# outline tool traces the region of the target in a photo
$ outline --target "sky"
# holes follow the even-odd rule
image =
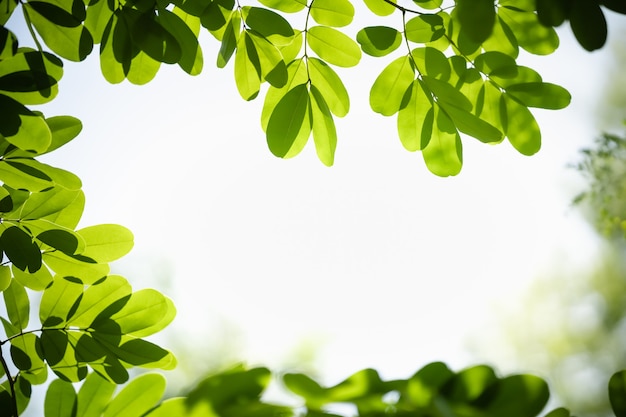
[[[82,135],[46,160],[81,177],[88,202],[80,225],[118,223],[134,231],[136,248],[113,266],[114,271],[127,277],[136,289],[153,286],[172,298],[178,309],[177,319],[164,333],[164,345],[181,350],[181,367],[198,369],[236,360],[283,369],[315,368],[325,381],[335,382],[364,367],[376,367],[386,377],[407,377],[428,362],[442,360],[458,370],[476,359],[467,350],[467,339],[483,333],[496,304],[515,305],[532,278],[555,267],[578,269],[592,260],[598,240],[570,202],[583,185],[577,173],[567,167],[599,132],[591,110],[599,102],[610,50],[586,53],[564,27],[558,52],[546,57],[523,57],[520,62],[538,70],[546,81],[562,85],[572,93],[572,105],[562,111],[534,111],[543,133],[543,149],[533,157],[520,156],[507,142],[493,147],[464,137],[464,168],[458,177],[439,178],[428,172],[419,153],[405,152],[396,135],[395,120],[371,112],[368,103],[369,86],[390,59],[363,57],[360,66],[340,71],[351,97],[351,114],[337,121],[339,140],[334,167],[328,168],[318,162],[311,142],[297,158],[281,161],[268,151],[260,124],[261,99],[247,103],[240,98],[234,84],[232,63],[220,71],[214,65],[219,45],[208,36],[204,38],[205,69],[195,78],[174,67],[164,67],[153,82],[145,86],[109,85],[100,74],[96,55],[79,64],[67,63],[58,98],[42,109],[47,115],[72,114],[84,122]],[[202,365],[185,363],[185,357],[203,358]],[[364,6],[358,5],[356,18],[367,20]],[[610,26],[610,38],[619,32]]]

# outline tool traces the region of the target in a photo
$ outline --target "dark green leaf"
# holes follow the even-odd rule
[[[436,14],[422,14],[411,19],[406,23],[405,30],[405,35],[408,40],[418,43],[425,43],[437,40],[442,37],[445,33],[444,23],[442,17]]]
[[[571,100],[571,96],[567,90],[555,84],[539,82],[516,84],[507,87],[506,92],[517,99],[525,105],[529,107],[535,107],[547,109],[561,109],[567,107]]]
[[[308,139],[311,131],[311,127],[309,113],[310,100],[306,84],[302,84],[290,90],[278,103],[271,114],[267,127],[267,141],[270,151],[275,155],[279,157],[285,157],[294,151],[294,147],[298,147],[304,136]]]
[[[2,233],[0,237],[0,245],[11,262],[18,268],[23,271],[36,272],[42,265],[41,251],[30,235],[20,228],[15,226],[8,226]]]
[[[29,1],[28,5],[38,13],[55,25],[68,28],[78,27],[82,22],[70,13],[50,2],[44,1]]]
[[[616,417],[626,417],[626,370],[625,370],[614,373],[610,379],[608,387],[611,406]]]
[[[461,25],[461,30],[466,33],[471,40],[479,44],[483,42],[491,35],[495,21],[496,14],[493,0],[457,0],[456,5],[456,10],[458,14],[458,18]]]
[[[597,2],[586,0],[572,0],[570,12],[569,16],[571,28],[580,45],[588,51],[592,51],[600,48],[605,45],[607,34],[607,23],[601,8]]]
[[[568,16],[571,3],[569,0],[536,0],[536,4],[537,14],[540,22],[546,26],[553,26],[555,27],[561,25]]]
[[[504,135],[495,127],[466,110],[460,108],[442,101],[438,103],[453,122],[458,130],[479,140],[485,143],[498,143],[503,139]]]
[[[69,341],[67,333],[63,330],[50,329],[42,331],[41,338],[42,353],[47,363],[52,367],[60,363],[66,355],[66,352],[69,346]]]
[[[356,40],[360,44],[362,49],[366,54],[377,57],[384,56],[394,51],[400,46],[402,39],[402,35],[397,29],[384,26],[372,26],[361,29],[357,34]]]
[[[170,12],[166,10],[160,10],[158,18],[159,24],[175,38],[181,49],[181,55],[178,63],[184,71],[191,75],[196,75],[200,73],[203,61],[202,54],[196,35],[184,20],[175,13]],[[185,17],[189,20],[194,20],[194,16],[188,15]]]
[[[280,15],[270,10],[256,7],[246,6],[242,8],[242,12],[246,25],[256,32],[272,44],[276,46],[289,44],[294,37],[295,33],[290,23]]]

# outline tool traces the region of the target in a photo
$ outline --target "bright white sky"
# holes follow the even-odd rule
[[[231,65],[220,71],[214,65],[218,44],[206,36],[205,71],[194,78],[175,68],[165,68],[149,86],[107,85],[99,71],[97,55],[78,65],[68,64],[58,99],[44,109],[48,115],[69,114],[79,117],[86,127],[79,138],[52,157],[56,164],[81,176],[88,201],[82,224],[119,223],[133,230],[136,240],[134,251],[113,267],[138,287],[155,287],[172,297],[180,313],[167,334],[176,339],[165,343],[177,350],[178,344],[211,352],[226,348],[227,357],[281,369],[304,344],[318,348],[316,366],[332,382],[364,367],[376,367],[387,376],[406,377],[429,361],[442,360],[457,368],[471,364],[464,348],[468,335],[482,332],[495,302],[517,303],[516,295],[536,276],[557,262],[575,267],[589,260],[595,238],[569,203],[581,183],[576,173],[565,166],[578,159],[577,149],[588,144],[597,133],[591,111],[598,101],[609,48],[590,55],[572,41],[569,29],[561,31],[562,46],[555,55],[521,61],[538,70],[546,80],[568,87],[573,96],[572,105],[564,111],[535,111],[545,138],[541,153],[530,158],[517,154],[508,143],[492,147],[465,137],[463,172],[456,178],[441,179],[427,172],[419,153],[406,153],[396,136],[395,119],[373,114],[368,105],[369,86],[389,59],[364,57],[360,66],[340,72],[352,97],[352,112],[338,123],[339,141],[335,167],[325,168],[316,158],[312,143],[295,159],[284,161],[271,156],[259,123],[261,100],[246,104],[237,94]],[[357,14],[368,12],[359,4]]]

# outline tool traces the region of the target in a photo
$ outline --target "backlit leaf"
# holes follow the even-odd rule
[[[268,7],[288,13],[293,13],[303,10],[307,5],[307,0],[259,0],[260,3]]]
[[[12,276],[11,272],[11,268],[9,266],[1,265],[0,266],[0,291],[4,291],[10,285]]]
[[[193,21],[192,25],[199,28],[199,18],[185,13],[179,9],[177,14],[170,12],[166,10],[160,10],[158,18],[159,22],[176,40],[181,49],[181,56],[178,65],[186,72],[191,75],[196,75],[201,72],[203,63],[202,51],[198,43],[197,34],[189,27],[189,22]],[[183,16],[182,19],[179,14]]]
[[[295,35],[295,33],[290,23],[280,15],[268,9],[256,7],[244,6],[242,9],[242,14],[245,22],[248,27],[271,43],[276,46],[286,45],[290,43]]]
[[[379,16],[387,16],[393,13],[397,9],[394,6],[384,1],[376,0],[364,0],[364,2],[369,9],[375,14]],[[394,0],[390,0],[394,3],[397,2]]]
[[[421,80],[416,79],[410,88],[408,88],[402,101],[402,105],[398,115],[397,123],[398,135],[403,146],[409,151],[416,151],[422,149],[422,133],[426,124],[426,131],[431,132],[433,120],[432,117],[432,97],[424,91]],[[430,118],[426,117],[430,114]]]
[[[354,15],[354,8],[349,0],[315,0],[312,4],[310,10],[311,15],[318,24],[335,27],[342,27],[348,25],[352,22]]]
[[[165,378],[159,374],[144,374],[137,377],[127,384],[113,399],[106,408],[102,417],[134,417],[142,415],[158,403],[165,391]]]
[[[527,107],[521,104],[507,94],[502,94],[502,126],[507,137],[516,150],[525,155],[532,155],[540,149],[541,145],[541,135],[539,127],[534,117]]]
[[[435,122],[433,127],[432,134],[428,143],[421,152],[427,167],[433,174],[443,177],[456,175],[460,172],[462,165],[462,146],[460,137],[452,120],[442,111],[437,107],[435,107],[434,117]]]
[[[357,43],[349,37],[336,29],[324,26],[315,26],[310,28],[309,27],[307,40],[310,47],[320,58],[332,64],[342,67],[351,67],[357,65],[361,57],[361,51]]]
[[[9,226],[3,231],[0,237],[0,245],[13,265],[23,271],[35,272],[41,268],[42,262],[41,252],[38,245],[33,241],[32,236],[17,226]]]
[[[384,26],[372,26],[361,29],[357,34],[356,40],[360,44],[362,49],[366,54],[377,57],[384,56],[396,50],[400,45],[402,41],[402,35],[397,29]]]
[[[251,32],[247,34],[252,42],[256,51],[258,60],[261,70],[261,77],[275,87],[283,87],[287,81],[288,77],[286,66],[278,49],[266,39]]]
[[[85,290],[76,309],[69,320],[72,326],[81,327],[85,328],[89,327],[98,316],[115,302],[131,295],[132,291],[131,287],[127,280],[120,276],[114,275],[109,275],[105,279],[101,280],[90,286]]]
[[[434,94],[438,101],[442,101],[460,108],[467,111],[472,111],[472,104],[460,91],[449,84],[429,76],[423,76],[422,79],[430,91]]]
[[[253,43],[249,38],[248,32],[244,32],[239,38],[237,45],[237,52],[235,58],[235,79],[238,91],[242,98],[248,101],[254,99],[259,93],[261,82],[261,71],[257,53]]]
[[[77,397],[72,384],[62,380],[54,380],[49,386],[46,393],[44,405],[44,413],[45,417],[74,417],[76,412],[76,405]]]
[[[479,140],[485,143],[495,143],[499,142],[503,139],[504,135],[495,127],[466,110],[460,108],[442,101],[439,105],[451,119],[458,130]]]
[[[107,275],[110,269],[107,263],[97,263],[92,259],[79,255],[73,256],[69,256],[59,252],[43,253],[43,259],[47,266],[57,274],[65,276],[74,276],[79,277],[86,284],[91,284]]]
[[[288,77],[287,82],[283,87],[277,88],[272,86],[269,88],[265,98],[261,118],[261,124],[264,131],[267,131],[267,124],[275,107],[288,91],[299,85],[307,83],[309,79],[309,76],[306,63],[303,58],[290,62],[287,68]]]
[[[20,283],[15,280],[12,280],[10,286],[3,291],[3,296],[8,317],[11,324],[17,328],[24,329],[28,326],[29,319],[30,305],[29,299],[25,289]]]
[[[626,416],[626,369],[613,374],[609,381],[608,389],[611,406],[616,417],[622,417]]]
[[[133,293],[128,301],[121,310],[111,316],[111,320],[114,320],[120,327],[122,333],[139,337],[147,336],[163,329],[170,323],[174,316],[173,305],[170,300],[156,290],[148,289],[143,289]]]
[[[571,100],[571,96],[567,90],[557,85],[549,83],[537,82],[535,83],[527,83],[510,85],[506,88],[506,92],[517,99],[525,105],[529,107],[535,107],[547,109],[561,109],[567,107]]]
[[[318,158],[327,166],[332,166],[334,162],[334,157],[337,141],[337,134],[333,118],[329,108],[321,92],[316,87],[314,83],[311,87],[311,102],[312,132]]]
[[[86,378],[78,392],[77,399],[77,416],[86,417],[101,417],[102,413],[110,401],[116,387],[113,383],[103,378],[96,373],[91,373]]]
[[[83,292],[83,285],[67,278],[57,277],[52,284],[44,290],[40,303],[39,310],[39,316],[42,326],[47,327],[56,327],[65,325],[68,319],[75,308],[75,304]]]
[[[386,67],[376,79],[370,91],[370,95],[369,100],[372,110],[385,116],[390,116],[396,113],[400,108],[405,93],[414,80],[414,73],[409,56],[405,56],[396,59]]]
[[[283,96],[274,109],[268,121],[267,129],[266,133],[268,146],[271,152],[278,157],[285,157],[292,152],[301,150],[303,146],[301,143],[304,136],[308,139],[311,131],[311,127],[309,113],[310,100],[306,84],[301,84],[291,89],[288,93]]]
[[[334,70],[323,61],[312,57],[308,59],[309,69],[309,75],[312,83],[317,88],[324,98],[329,108],[333,114],[339,117],[344,117],[349,112],[350,102],[347,90],[339,77]]]
[[[555,51],[559,44],[559,40],[558,36],[553,28],[542,25],[539,21],[536,14],[532,12],[520,11],[520,10],[507,7],[500,7],[498,10],[498,15],[502,20],[512,31],[518,42],[520,47],[531,53],[541,55],[546,55]]]
[[[45,289],[52,281],[53,277],[48,268],[44,266],[35,272],[25,272],[14,266],[11,268],[14,277],[17,281],[25,287],[29,288],[36,291],[41,291]]]
[[[496,14],[493,0],[457,0],[456,7],[456,11],[458,14],[458,18],[461,24],[461,30],[466,33],[471,40],[479,44],[483,42],[491,35],[495,21]]]
[[[81,255],[91,258],[101,263],[113,261],[127,254],[133,248],[133,236],[131,231],[122,226],[114,224],[102,224],[84,228],[77,231],[85,240],[87,246],[85,250]]]
[[[442,17],[436,14],[423,14],[412,18],[406,23],[405,30],[405,35],[409,41],[420,43],[427,43],[438,39],[444,35],[445,33],[444,23]]]

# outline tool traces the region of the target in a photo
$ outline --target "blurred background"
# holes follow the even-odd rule
[[[100,73],[97,55],[80,64],[67,63],[59,97],[41,110],[48,115],[71,114],[83,120],[82,136],[46,160],[77,174],[83,181],[88,203],[81,224],[120,223],[135,232],[135,250],[112,268],[129,279],[135,288],[153,287],[172,297],[178,309],[177,319],[157,340],[177,353],[180,367],[168,374],[172,394],[190,386],[206,372],[240,361],[281,371],[307,371],[327,383],[335,383],[361,368],[374,367],[386,378],[407,377],[427,363],[440,360],[457,369],[482,361],[503,372],[531,372],[548,379],[561,402],[579,416],[608,416],[607,382],[612,372],[626,367],[626,326],[623,307],[626,291],[623,232],[620,221],[626,205],[623,180],[626,164],[623,141],[626,100],[623,39],[626,29],[624,18],[609,14],[609,42],[602,50],[588,54],[576,43],[568,27],[560,28],[561,47],[550,57],[521,56],[519,62],[540,72],[545,81],[560,84],[572,92],[572,104],[563,111],[534,111],[543,133],[542,151],[530,158],[520,155],[507,143],[492,147],[464,137],[464,168],[459,177],[440,179],[427,172],[419,153],[406,153],[396,136],[395,118],[385,118],[370,111],[367,94],[376,76],[391,59],[364,57],[357,68],[338,70],[351,95],[351,114],[337,122],[339,138],[335,167],[325,168],[316,158],[312,143],[294,160],[278,160],[268,151],[260,125],[261,99],[247,103],[239,98],[233,79],[232,63],[222,71],[214,68],[218,45],[207,33],[203,40],[205,70],[195,78],[167,66],[147,86],[108,85]],[[363,5],[358,7],[353,32],[371,23]],[[615,135],[603,144],[620,148],[620,152],[601,153],[603,132]],[[17,29],[20,41],[29,38]],[[587,191],[578,204],[573,201]]]

